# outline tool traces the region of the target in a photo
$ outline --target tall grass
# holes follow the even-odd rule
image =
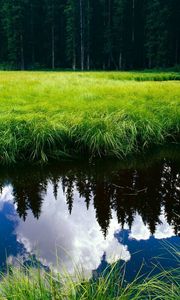
[[[85,155],[89,157],[98,156],[112,156],[121,157],[144,150],[150,146],[164,143],[168,141],[179,142],[180,132],[180,83],[175,80],[179,79],[179,73],[127,72],[87,72],[83,73],[61,72],[0,72],[0,163],[10,163],[22,160],[37,160],[46,161],[51,158],[60,158]]]
[[[63,274],[51,271],[43,271],[37,268],[20,266],[20,267],[9,268],[6,275],[2,275],[0,283],[0,300],[59,300],[64,299],[71,300],[103,300],[107,299],[122,300],[134,299],[141,300],[153,299],[164,300],[175,300],[180,299],[180,269],[172,270],[161,270],[161,272],[156,275],[151,276],[151,273],[145,278],[141,276],[139,272],[134,280],[129,283],[124,281],[124,271],[120,272],[117,264],[113,265],[110,271],[105,271],[100,278],[86,280],[82,271],[77,270],[76,275],[73,276],[64,271]],[[176,254],[177,266],[179,263],[179,254]]]

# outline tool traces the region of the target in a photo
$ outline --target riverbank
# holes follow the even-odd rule
[[[83,73],[63,72],[0,72],[0,163],[4,164],[22,161],[45,161],[52,159],[72,158],[84,156],[91,157],[116,157],[121,158],[131,154],[146,150],[150,146],[162,144],[168,141],[179,143],[180,139],[180,87],[178,73],[138,72],[87,72]]]

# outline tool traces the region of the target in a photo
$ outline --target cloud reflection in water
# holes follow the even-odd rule
[[[120,244],[114,236],[115,231],[120,230],[115,214],[110,223],[108,233],[105,239],[100,227],[96,219],[94,206],[91,204],[88,211],[83,199],[78,198],[76,192],[72,214],[70,216],[67,206],[65,197],[62,191],[59,191],[59,195],[57,200],[54,200],[52,187],[50,185],[42,207],[42,212],[39,220],[35,220],[31,212],[29,213],[25,222],[21,221],[16,229],[17,239],[24,244],[28,251],[33,251],[38,249],[40,255],[48,265],[56,262],[55,248],[57,250],[57,254],[61,264],[65,265],[68,270],[72,272],[72,262],[76,265],[82,265],[85,269],[90,270],[97,268],[105,251],[106,253],[108,262],[110,263],[114,260],[119,260],[120,258],[126,261],[130,259],[130,254],[126,246]]]
[[[17,242],[23,244],[28,254],[37,253],[44,265],[56,265],[56,255],[58,256],[60,264],[64,266],[71,272],[73,271],[73,265],[82,265],[87,272],[97,268],[104,253],[106,253],[106,258],[109,264],[120,259],[127,261],[131,259],[131,255],[128,250],[128,246],[122,244],[116,239],[115,235],[122,230],[121,224],[119,226],[115,211],[112,209],[112,217],[110,221],[108,232],[106,238],[101,230],[96,218],[96,210],[91,202],[88,211],[84,199],[79,197],[78,191],[74,191],[74,202],[72,212],[70,216],[67,205],[66,198],[61,186],[58,189],[58,197],[55,201],[52,184],[49,182],[42,206],[42,211],[39,219],[35,219],[30,209],[25,222],[17,216],[17,224],[14,233],[17,237]],[[141,216],[136,212],[129,235],[129,240],[134,239],[138,241],[143,240],[148,240],[151,235],[150,229],[144,224]],[[163,208],[160,217],[161,223],[156,226],[154,237],[158,239],[162,239],[174,236],[173,226],[168,224],[165,215]],[[11,185],[3,187],[0,199],[0,209],[2,209],[5,202],[12,203],[16,211],[16,204],[13,204],[13,190]],[[125,224],[124,229],[128,229],[128,224]]]

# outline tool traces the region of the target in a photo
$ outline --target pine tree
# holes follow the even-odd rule
[[[68,62],[71,62],[73,71],[74,70],[76,70],[77,66],[77,29],[76,22],[77,4],[76,0],[67,0],[67,4],[65,8],[66,20],[66,40],[67,58]]]
[[[86,56],[86,66],[87,70],[90,70],[91,58],[91,35],[92,17],[92,11],[91,2],[90,0],[86,0],[85,7],[85,33],[86,33],[84,37],[84,41],[86,46],[85,48]]]
[[[56,58],[58,54],[57,44],[58,42],[58,38],[60,38],[59,25],[59,21],[61,20],[62,16],[62,12],[64,8],[63,3],[63,1],[55,0],[45,0],[45,7],[46,15],[45,13],[46,23],[46,32],[48,33],[47,37],[47,41],[50,41],[49,43],[47,42],[47,50],[50,54],[47,56],[51,58],[51,68],[54,69],[57,64],[57,60]]]
[[[168,53],[168,28],[169,12],[167,2],[166,0],[148,0],[147,3],[146,10],[147,8],[146,17],[146,37],[145,44],[148,62],[148,66],[149,68],[156,67],[161,67],[159,66],[165,67],[167,62],[166,61]]]
[[[7,41],[7,45],[8,57],[10,64],[16,67],[20,67],[23,70],[25,67],[25,60],[24,45],[25,31],[24,33],[25,27],[25,14],[27,2],[26,0],[20,0],[14,1],[6,0],[3,5],[2,7],[3,19],[2,18],[3,29],[5,33]]]
[[[104,3],[104,10],[103,14],[104,18],[104,60],[105,58],[104,64],[104,68],[106,68],[110,69],[113,61],[113,54],[112,49],[113,51],[112,33],[112,18],[113,4],[113,0],[105,0]]]
[[[30,69],[39,67],[44,68],[54,68],[59,67],[85,70],[86,69],[121,69],[167,67],[180,64],[180,0],[134,0],[0,0],[0,64],[6,64],[11,68],[15,68],[22,69],[26,68]]]
[[[170,57],[169,61],[169,65],[171,66],[180,64],[180,1],[178,0],[172,0],[174,1],[169,1],[169,9],[170,13],[169,26],[168,34],[169,42],[168,41]]]
[[[113,52],[114,50],[116,68],[120,70],[122,69],[124,65],[123,61],[124,57],[124,41],[123,37],[124,27],[124,0],[114,0],[114,5],[113,24]]]

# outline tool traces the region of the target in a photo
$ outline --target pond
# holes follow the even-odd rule
[[[162,268],[177,267],[177,261],[173,254],[172,247],[179,251],[180,245],[180,159],[178,146],[170,150],[163,149],[150,153],[143,157],[123,162],[111,161],[98,161],[89,163],[83,162],[64,162],[43,166],[16,166],[9,168],[1,168],[0,179],[0,264],[1,270],[5,269],[7,261],[14,264],[19,260],[27,264],[32,256],[46,268],[52,267],[60,269],[63,265],[69,272],[73,272],[75,267],[81,266],[87,274],[97,276],[108,266],[115,262],[120,261],[120,266],[126,261],[126,280],[133,280],[140,268],[144,275],[153,269],[155,273]]]

